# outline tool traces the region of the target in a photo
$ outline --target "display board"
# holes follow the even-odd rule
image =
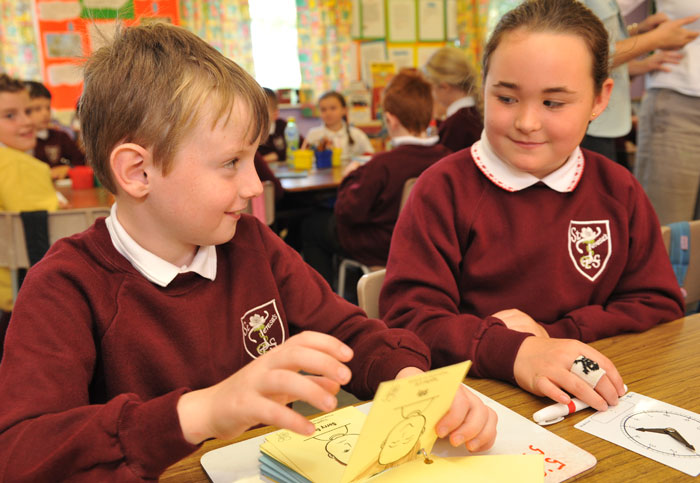
[[[43,81],[52,93],[52,108],[60,110],[74,110],[82,89],[82,77],[81,64],[92,52],[111,40],[119,24],[127,26],[159,21],[180,24],[176,0],[35,0],[37,28],[40,50],[43,61]]]

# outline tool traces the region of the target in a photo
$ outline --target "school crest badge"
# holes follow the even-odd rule
[[[579,221],[570,220],[568,232],[568,251],[575,268],[590,281],[595,281],[604,270],[610,258],[612,250],[609,220]]]
[[[246,312],[241,318],[244,344],[246,352],[252,357],[256,358],[264,354],[271,349],[284,342],[285,338],[285,330],[278,312],[275,299],[273,299],[268,302],[252,309]]]
[[[47,158],[51,164],[56,164],[59,162],[59,158],[61,153],[61,149],[60,146],[54,145],[46,145],[45,148],[45,153]]]

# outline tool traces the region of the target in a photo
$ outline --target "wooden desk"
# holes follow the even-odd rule
[[[64,195],[71,205],[68,208],[76,209],[81,208],[110,207],[114,201],[114,196],[106,189],[102,187],[96,187],[85,189],[74,190],[72,187],[65,187],[57,186],[55,189]]]
[[[625,334],[590,344],[605,354],[616,364],[630,390],[696,412],[700,412],[700,314],[659,326],[641,334]],[[593,454],[599,462],[592,470],[580,477],[576,481],[614,482],[631,481],[675,482],[696,480],[685,474],[572,427],[593,413],[591,408],[568,417],[564,421],[548,427],[551,431]],[[467,379],[468,385],[529,419],[535,411],[551,403],[549,399],[536,397],[507,383],[484,379]],[[161,482],[209,482],[199,462],[203,454],[216,448],[268,432],[272,428],[261,428],[246,433],[239,438],[231,441],[208,441],[196,452],[172,466],[160,477]]]
[[[280,178],[281,185],[287,192],[302,192],[326,190],[334,190],[339,186],[342,179],[343,166],[329,168],[309,170],[306,176],[302,177],[288,178]],[[283,163],[275,163],[271,167],[276,176],[292,171]]]

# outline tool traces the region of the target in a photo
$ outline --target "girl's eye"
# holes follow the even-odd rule
[[[506,96],[497,96],[498,100],[503,103],[506,104],[512,104],[516,102],[514,98]]]
[[[546,107],[551,108],[557,108],[562,106],[565,104],[562,102],[555,101],[549,100],[545,100],[543,103]]]

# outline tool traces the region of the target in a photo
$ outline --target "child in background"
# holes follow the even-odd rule
[[[59,202],[51,178],[48,166],[28,154],[34,148],[36,141],[35,127],[30,116],[30,105],[29,94],[23,83],[4,74],[0,75],[0,211],[14,211],[54,210],[58,208]],[[2,344],[13,303],[12,286],[9,269],[0,267],[0,360],[2,356]]]
[[[451,153],[445,146],[438,144],[438,136],[428,137],[426,131],[432,117],[433,103],[430,84],[416,70],[402,70],[386,87],[383,94],[382,107],[385,122],[394,147],[391,151],[377,154],[365,164],[355,162],[348,165],[339,189],[334,211],[320,212],[306,220],[303,230],[303,251],[305,260],[332,284],[334,278],[333,255],[338,254],[355,259],[366,265],[386,265],[391,237],[399,212],[404,183],[407,179],[417,177],[434,162]]]
[[[474,375],[515,382],[525,390],[567,404],[571,393],[599,411],[615,404],[624,392],[622,379],[611,360],[585,343],[626,332],[644,331],[657,324],[682,317],[684,303],[664,246],[657,218],[641,186],[625,168],[598,154],[578,148],[589,122],[606,107],[613,83],[608,77],[608,46],[606,30],[597,17],[577,0],[528,0],[502,17],[486,46],[483,61],[485,132],[478,143],[435,164],[420,177],[395,227],[379,309],[389,326],[411,328],[432,348],[433,363],[438,366],[472,358]],[[606,372],[598,381],[585,381],[574,372],[579,355],[591,360]]]
[[[343,95],[335,91],[328,91],[319,98],[318,105],[323,125],[312,129],[308,133],[306,139],[302,145],[303,149],[330,149],[334,147],[342,149],[341,159],[349,159],[353,157],[373,153],[374,150],[366,134],[358,128],[349,125],[347,121],[347,104]]]
[[[278,98],[275,92],[269,88],[263,88],[267,98],[270,123],[268,138],[259,146],[258,151],[264,161],[271,162],[286,160],[286,150],[287,146],[284,131],[287,124],[286,120],[279,118]]]
[[[51,168],[51,172],[54,179],[65,178],[70,166],[85,165],[84,155],[74,140],[64,132],[50,127],[51,117],[51,93],[42,83],[34,81],[25,82],[29,90],[31,116],[36,128],[37,141],[34,150],[34,157],[48,164]]]
[[[476,74],[464,52],[454,47],[443,47],[434,53],[430,58],[424,68],[424,72],[429,81],[433,84],[433,93],[435,101],[445,109],[447,118],[440,122],[438,132],[441,143],[454,152],[469,147],[480,138],[483,126],[476,99]]]
[[[314,425],[285,405],[300,398],[326,412],[336,406],[335,394],[344,383],[360,397],[371,397],[380,381],[422,372],[430,366],[429,351],[413,332],[387,328],[382,321],[366,319],[361,310],[334,295],[319,275],[304,263],[296,252],[255,218],[240,214],[250,199],[263,191],[252,161],[268,124],[266,98],[252,76],[193,34],[176,26],[159,23],[125,28],[87,61],[79,112],[88,158],[102,184],[116,196],[111,215],[80,234],[58,241],[29,274],[20,293],[6,339],[7,352],[0,369],[0,481],[39,480],[130,481],[155,478],[171,464],[196,450],[208,438],[232,438],[256,424],[269,424],[309,435]],[[473,450],[489,448],[495,437],[495,414],[467,391],[460,389],[451,409],[436,430]]]

